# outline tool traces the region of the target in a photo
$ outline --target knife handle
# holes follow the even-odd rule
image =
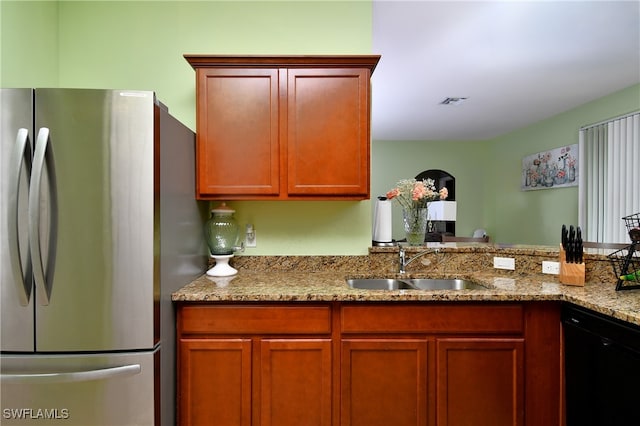
[[[583,263],[583,251],[584,251],[582,238],[579,236],[576,242],[576,247],[577,263]]]

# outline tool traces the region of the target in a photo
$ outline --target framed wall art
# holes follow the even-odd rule
[[[523,158],[522,163],[522,171],[521,188],[523,191],[578,186],[578,144],[574,144],[530,155]]]

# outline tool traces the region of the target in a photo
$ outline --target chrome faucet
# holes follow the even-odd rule
[[[407,266],[418,258],[424,255],[432,253],[438,253],[439,249],[435,248],[426,250],[418,253],[408,260],[406,258],[406,253],[404,247],[399,247],[399,273],[404,275]]]

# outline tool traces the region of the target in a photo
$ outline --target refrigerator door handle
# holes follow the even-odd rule
[[[55,166],[50,138],[49,128],[44,127],[39,130],[36,141],[31,180],[31,189],[29,195],[29,239],[32,261],[33,275],[40,305],[48,305],[51,297],[55,258],[55,248],[57,237],[57,198]],[[41,185],[45,164],[47,168],[47,175],[49,182],[49,209],[50,213],[49,224],[49,249],[45,269],[41,245],[40,224],[41,217],[40,200]]]
[[[11,267],[17,289],[17,293],[19,298],[19,303],[23,306],[27,306],[29,302],[32,287],[30,282],[25,278],[30,276],[32,272],[23,270],[18,227],[19,221],[19,210],[20,178],[23,168],[26,167],[27,171],[27,175],[31,173],[31,165],[28,159],[30,143],[28,130],[24,128],[20,128],[17,133],[15,148],[11,162],[11,169],[9,174],[8,209],[8,233],[9,255],[11,262]],[[27,258],[26,267],[31,268],[30,251],[26,251]]]
[[[82,382],[94,380],[104,380],[119,377],[136,375],[141,372],[141,364],[131,364],[120,366],[107,368],[82,371],[68,372],[44,373],[5,374],[0,374],[0,380],[5,384],[36,384]]]

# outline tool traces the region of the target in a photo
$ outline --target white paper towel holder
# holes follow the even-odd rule
[[[374,208],[373,224],[372,231],[372,245],[378,247],[391,247],[398,244],[392,238],[392,216],[391,201],[383,196],[379,196]]]

